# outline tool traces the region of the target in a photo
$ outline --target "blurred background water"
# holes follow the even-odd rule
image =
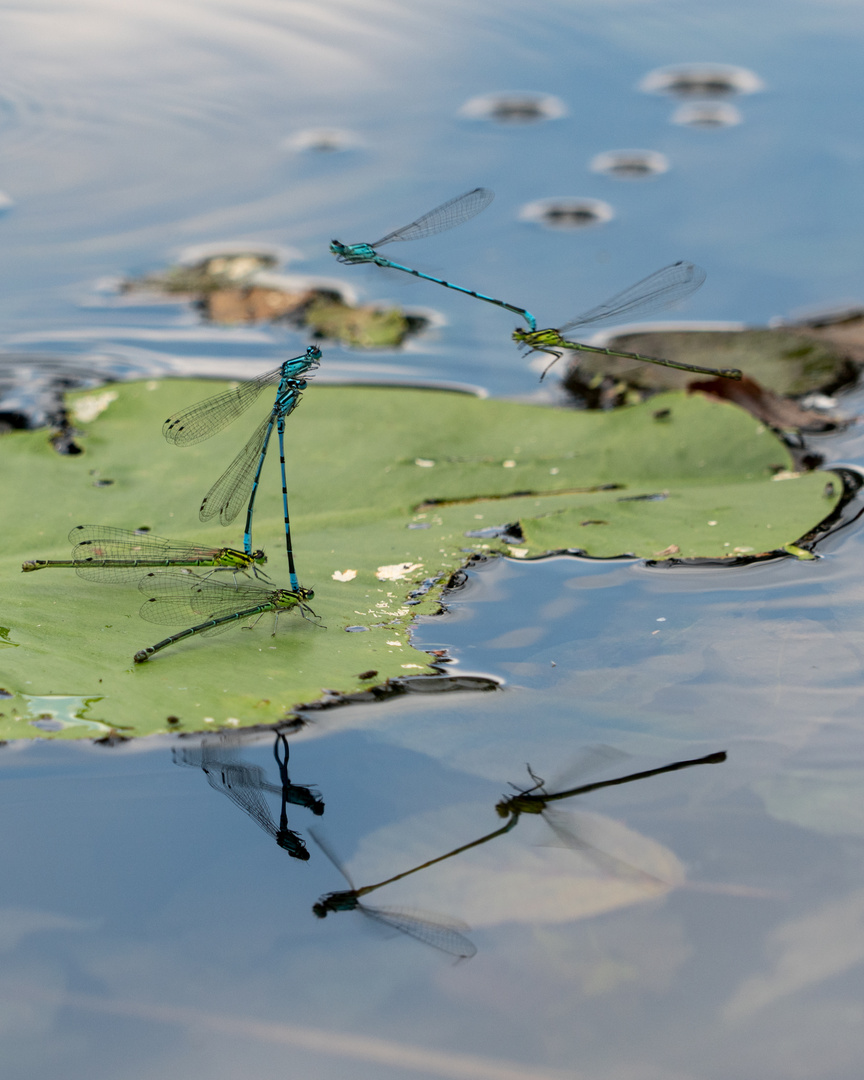
[[[632,879],[556,846],[541,820],[381,891],[379,900],[466,919],[478,955],[459,963],[406,937],[381,938],[357,911],[314,919],[313,900],[346,885],[310,841],[309,863],[293,860],[197,770],[176,767],[168,738],[121,746],[11,743],[0,752],[3,1077],[458,1077],[656,1080],[857,1077],[864,1046],[864,849],[860,531],[854,523],[823,545],[821,561],[665,572],[628,560],[499,561],[474,568],[444,615],[422,622],[415,640],[454,657],[449,671],[500,679],[498,692],[427,694],[319,712],[291,740],[291,780],[317,784],[327,805],[321,827],[359,885],[373,883],[498,828],[494,803],[532,767],[551,782],[587,747],[603,742],[631,756],[608,770],[620,774],[724,749],[729,761],[587,796],[583,829],[643,869]],[[498,396],[548,396],[510,342],[512,315],[427,284],[336,265],[327,242],[372,240],[474,185],[493,187],[497,201],[466,227],[404,250],[405,262],[526,307],[553,326],[679,257],[706,267],[708,282],[674,317],[751,324],[861,297],[861,55],[864,9],[852,3],[527,2],[190,0],[40,2],[1,9],[0,126],[0,349],[63,370],[113,376],[258,373],[306,342],[290,327],[208,327],[186,304],[134,302],[116,291],[120,279],[159,270],[197,244],[276,244],[289,272],[331,277],[370,299],[436,313],[433,328],[402,351],[358,352],[327,345],[319,378],[468,383]],[[549,228],[526,219],[525,207],[544,199],[605,203],[605,222],[582,228]],[[649,73],[699,64],[730,65],[731,88],[640,89]],[[636,148],[661,156],[667,169],[628,179],[598,170],[597,155]],[[864,448],[857,428],[816,441],[826,460],[861,468]],[[269,735],[240,754],[279,784]],[[309,810],[291,805],[288,824],[308,838]],[[19,360],[18,401],[26,403],[29,367]],[[853,390],[841,405],[857,417],[863,397]]]

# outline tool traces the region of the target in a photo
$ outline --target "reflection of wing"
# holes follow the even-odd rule
[[[564,769],[553,777],[545,779],[544,788],[551,794],[574,786],[594,773],[614,768],[631,756],[627,753],[605,744],[596,744],[584,748]]]
[[[591,814],[548,808],[541,814],[559,841],[549,846],[562,846],[576,851],[605,874],[633,882],[642,882],[669,888],[671,883],[634,865],[603,849],[604,841],[614,840],[608,827],[604,828],[607,836],[603,837],[604,827],[602,820]]]
[[[364,914],[385,926],[405,934],[455,957],[467,959],[475,955],[477,948],[462,932],[471,929],[464,922],[435,913],[391,907],[370,907],[362,903],[357,905]]]
[[[278,828],[261,792],[272,786],[267,783],[265,771],[260,766],[241,763],[230,746],[202,744],[200,748],[188,748],[174,754],[175,763],[200,768],[204,773],[211,787],[225,795],[295,858],[307,860],[308,854],[301,837],[292,831]]]

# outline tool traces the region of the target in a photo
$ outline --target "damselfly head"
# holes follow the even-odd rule
[[[319,347],[313,345],[308,347],[306,351],[306,358],[310,361],[319,362],[322,358],[322,353]]]
[[[320,918],[324,918],[330,912],[354,910],[358,907],[359,902],[356,893],[352,891],[344,891],[327,894],[319,899],[313,906],[312,911]]]
[[[251,558],[254,562],[259,563],[266,563],[267,559],[266,555],[263,549],[259,549],[251,553]]]
[[[299,587],[296,591],[299,598],[304,601],[314,599],[315,594],[313,588]]]

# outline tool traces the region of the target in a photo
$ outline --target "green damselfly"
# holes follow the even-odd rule
[[[141,606],[140,613],[145,620],[162,624],[176,624],[198,616],[205,616],[203,621],[137,652],[133,660],[139,664],[147,661],[158,651],[194,635],[218,632],[259,618],[267,612],[274,612],[274,636],[279,615],[286,611],[299,611],[304,617],[315,614],[306,602],[314,597],[314,590],[301,588],[295,590],[271,589],[257,585],[231,585],[199,578],[192,574],[150,573],[138,584],[141,592],[154,594]]]
[[[79,576],[93,582],[120,583],[139,580],[145,572],[160,568],[206,568],[212,573],[223,571],[255,575],[267,579],[260,568],[267,560],[263,550],[245,552],[230,548],[220,548],[170,540],[152,534],[147,531],[135,531],[96,525],[78,525],[71,530],[67,538],[73,547],[70,560],[28,560],[22,564],[22,571],[27,572],[49,567],[74,568]]]
[[[536,330],[536,325],[526,330],[518,329],[512,333],[512,339],[532,351],[543,352],[554,356],[541,375],[541,380],[562,355],[559,350],[570,350],[633,360],[701,374],[740,380],[742,374],[739,369],[715,369],[572,341],[564,336],[570,331],[612,319],[646,313],[665,307],[688,296],[702,286],[706,276],[704,270],[691,263],[680,261],[657,271],[603,303],[592,308],[560,327]]]

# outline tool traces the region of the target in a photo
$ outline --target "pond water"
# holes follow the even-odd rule
[[[0,931],[4,1077],[344,1077],[641,1080],[858,1077],[864,1046],[864,741],[861,720],[862,536],[855,503],[816,561],[779,560],[748,567],[659,570],[632,560],[491,561],[474,566],[442,615],[419,622],[414,641],[449,654],[449,673],[482,677],[472,692],[426,693],[308,713],[308,724],[289,735],[290,761],[282,781],[269,732],[237,745],[168,737],[113,746],[37,741],[0,747]],[[36,371],[121,377],[256,374],[306,346],[295,329],[207,327],[185,304],[133,302],[115,289],[120,278],[157,271],[194,246],[238,242],[277,246],[289,272],[332,278],[361,296],[435,314],[434,328],[401,351],[361,353],[328,345],[318,378],[465,385],[499,396],[555,399],[508,341],[513,315],[425,283],[336,265],[326,245],[373,239],[477,184],[495,189],[495,203],[469,226],[397,252],[408,264],[508,300],[553,326],[680,257],[707,268],[708,281],[673,318],[753,323],[860,297],[864,227],[859,209],[864,146],[858,132],[864,9],[844,3],[564,2],[428,3],[376,0],[174,0],[170,3],[44,2],[0,15],[7,52],[0,81],[0,234],[0,346],[7,354],[0,412],[38,415]],[[309,836],[313,825],[359,887],[380,882],[504,827],[495,804],[534,770],[553,791],[720,751],[728,760],[601,790],[559,805],[582,810],[575,850],[539,817],[523,814],[516,829],[372,893],[363,902],[465,920],[476,956],[461,960],[351,910],[316,919],[311,904],[347,885]],[[547,199],[609,207],[608,219],[585,228],[548,228],[524,218],[526,206]],[[726,93],[712,68],[693,91],[645,92],[638,86],[653,70],[708,63],[741,69]],[[319,790],[326,814],[288,800],[285,824],[308,845],[309,860],[292,857],[278,814],[284,778]],[[827,462],[864,469],[864,441],[857,426],[812,441]],[[591,170],[599,155],[637,149],[666,169]],[[864,413],[864,392],[842,398],[847,415]],[[453,946],[455,932],[426,924],[437,945]]]

